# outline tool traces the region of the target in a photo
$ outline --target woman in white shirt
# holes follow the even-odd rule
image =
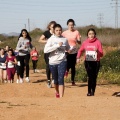
[[[57,24],[54,27],[54,35],[51,36],[48,40],[46,44],[44,49],[44,53],[50,53],[49,58],[49,66],[51,71],[54,78],[54,82],[56,95],[56,98],[63,97],[64,91],[64,76],[66,69],[67,65],[67,61],[65,52],[67,51],[70,52],[70,47],[66,38],[62,37],[62,29],[61,25]]]

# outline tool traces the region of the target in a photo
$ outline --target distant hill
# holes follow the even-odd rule
[[[6,34],[7,33],[2,33],[3,36],[19,36],[20,33],[13,32]]]

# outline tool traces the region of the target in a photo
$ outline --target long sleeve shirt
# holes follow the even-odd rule
[[[66,56],[65,52],[69,50],[70,48],[70,47],[66,38],[62,37],[58,37],[54,35],[52,35],[48,40],[46,44],[44,49],[44,53],[50,53],[49,58],[49,64],[52,65],[60,64],[62,61],[66,61]],[[61,41],[63,44],[61,47],[59,44]]]

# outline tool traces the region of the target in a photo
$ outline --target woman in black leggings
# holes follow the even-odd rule
[[[39,40],[39,42],[43,43],[47,43],[47,40],[53,35],[54,31],[54,29],[53,28],[56,23],[55,21],[52,21],[48,24],[47,28],[48,30],[43,33]],[[46,65],[46,69],[47,81],[47,85],[50,89],[52,87],[51,82],[50,74],[51,74],[49,66],[49,54],[51,53],[45,53],[44,56],[45,61]],[[52,77],[52,79],[53,79],[53,78]]]
[[[73,19],[69,19],[67,22],[68,28],[68,30],[64,31],[62,34],[63,37],[67,38],[69,44],[71,49],[71,53],[67,55],[67,65],[66,76],[68,74],[70,67],[71,69],[71,77],[72,85],[75,85],[75,75],[76,71],[75,67],[76,63],[77,49],[77,43],[80,44],[81,44],[81,36],[79,32],[80,31],[78,31],[74,28],[75,24],[75,21]]]
[[[18,39],[17,47],[15,48],[19,51],[19,55],[20,67],[20,78],[19,83],[23,83],[24,71],[25,68],[26,70],[26,80],[25,78],[26,82],[30,82],[29,75],[29,67],[30,53],[30,49],[32,48],[31,41],[31,36],[30,38],[29,34],[26,29],[23,29],[20,34],[19,38]]]
[[[92,28],[90,28],[87,33],[87,37],[88,37],[82,44],[78,52],[77,57],[77,62],[78,62],[81,60],[79,59],[83,51],[85,52],[85,62],[84,62],[86,70],[88,77],[88,91],[87,96],[94,96],[96,87],[96,83],[97,77],[99,71],[100,65],[100,57],[104,56],[103,55],[103,51],[101,42],[96,38],[96,31]]]

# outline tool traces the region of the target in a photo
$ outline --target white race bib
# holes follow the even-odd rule
[[[96,61],[97,59],[97,52],[95,51],[86,51],[86,61]]]
[[[1,63],[0,68],[5,69],[6,69],[6,64],[5,63]]]
[[[37,53],[33,53],[33,56],[37,56]]]
[[[20,61],[19,62],[18,60],[17,65],[20,66]]]
[[[75,46],[70,46],[71,53],[69,54],[73,54],[77,53],[77,47]]]
[[[14,68],[14,65],[10,62],[8,62],[8,68]]]

